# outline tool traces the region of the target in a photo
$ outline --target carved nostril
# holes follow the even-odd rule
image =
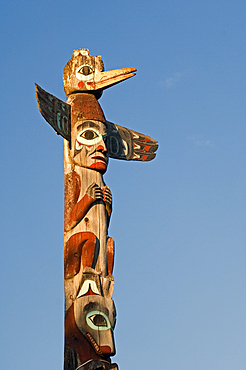
[[[104,153],[102,152],[107,152],[107,149],[105,145],[105,147],[101,145],[99,145],[96,149],[96,151],[100,152]]]

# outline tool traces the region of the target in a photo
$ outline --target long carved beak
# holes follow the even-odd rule
[[[136,75],[136,68],[122,68],[124,69],[119,69],[108,71],[101,72],[97,72],[93,80],[86,83],[87,90],[103,90],[112,86],[124,80],[134,76]]]

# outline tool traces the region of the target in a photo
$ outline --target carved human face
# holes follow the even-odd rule
[[[80,166],[92,169],[97,171],[101,173],[105,173],[107,169],[108,161],[107,150],[105,142],[106,134],[106,127],[104,123],[100,121],[90,120],[85,121],[78,121],[75,125],[72,130],[72,148],[71,153],[75,163]]]

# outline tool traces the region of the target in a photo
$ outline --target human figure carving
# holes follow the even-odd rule
[[[107,171],[108,159],[106,141],[107,133],[105,117],[97,100],[93,94],[77,93],[68,98],[71,108],[71,150],[65,141],[65,223],[64,246],[66,310],[65,323],[65,341],[70,353],[72,348],[78,355],[77,363],[82,364],[91,359],[95,360],[103,357],[110,365],[110,356],[115,354],[113,330],[116,315],[112,297],[114,279],[112,275],[113,271],[114,251],[114,240],[108,236],[108,228],[112,207],[112,197],[111,192],[104,182],[102,175]],[[75,326],[83,335],[73,340]],[[87,307],[91,308],[87,313],[87,322],[84,317],[84,311]],[[88,353],[84,350],[88,347],[88,341],[90,345]],[[95,353],[91,356],[91,346]]]

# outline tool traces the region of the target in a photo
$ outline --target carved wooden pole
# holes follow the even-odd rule
[[[65,206],[64,225],[64,274],[65,296],[65,345],[64,370],[118,370],[117,364],[111,363],[111,356],[115,355],[114,334],[116,311],[112,297],[114,285],[113,269],[114,261],[114,240],[108,236],[108,228],[112,207],[112,197],[111,192],[104,182],[103,175],[106,171],[109,157],[119,159],[148,161],[154,158],[158,146],[156,141],[148,136],[106,121],[104,114],[98,101],[104,89],[135,75],[136,68],[127,68],[105,72],[101,56],[94,57],[90,56],[88,48],[75,51],[65,67],[63,77],[65,92],[67,96],[67,103],[63,102],[45,91],[36,84],[36,95],[41,113],[57,132],[64,137]]]

